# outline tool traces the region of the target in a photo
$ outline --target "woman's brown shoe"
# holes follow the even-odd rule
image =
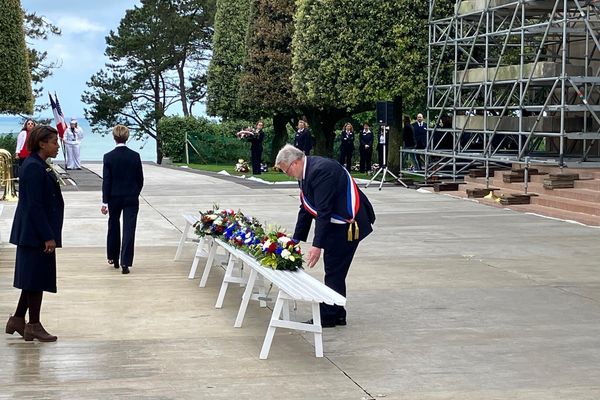
[[[21,317],[19,317],[11,316],[8,321],[6,325],[6,330],[4,331],[8,334],[14,334],[14,332],[18,332],[21,336],[24,336],[25,322],[25,318]]]
[[[25,325],[24,334],[23,336],[25,341],[32,341],[34,338],[41,342],[53,342],[57,340],[57,336],[50,335],[43,327],[39,322],[37,323],[28,323]]]

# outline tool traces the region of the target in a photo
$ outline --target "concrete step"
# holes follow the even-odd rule
[[[542,195],[553,196],[564,198],[571,198],[577,200],[591,201],[592,202],[600,201],[600,180],[593,179],[583,180],[578,180],[574,182],[575,188],[555,189],[546,189],[543,185],[543,180],[536,179],[528,184],[528,192]],[[490,178],[489,186],[516,193],[524,193],[524,183],[509,183],[503,182],[502,178]],[[485,178],[477,178],[465,177],[465,183],[472,184],[478,187],[485,187]],[[536,178],[542,177],[540,176],[533,176]]]
[[[540,195],[542,196],[532,197],[531,200],[532,204],[537,204],[543,206],[574,212],[600,216],[600,203],[577,200],[566,198],[562,198],[554,196],[550,197],[551,196]]]
[[[482,204],[494,207],[505,208],[521,212],[528,212],[559,219],[573,221],[592,226],[600,226],[600,215],[589,214],[566,209],[552,207],[540,204],[546,202],[537,200],[540,198],[534,196],[532,198],[532,204],[526,205],[514,205],[504,206],[492,199],[471,199]],[[467,198],[466,188],[483,187],[469,182],[467,185],[462,186],[460,190],[455,192],[444,192],[447,194],[462,198]],[[519,193],[523,191],[516,192],[507,190],[495,190],[495,195],[499,196]],[[589,204],[588,202],[579,202],[579,206]],[[573,199],[568,199],[568,202],[573,202]],[[581,207],[575,209],[581,209]]]
[[[600,179],[591,179],[589,180],[578,180],[574,182],[574,187],[577,189],[586,189],[591,190],[600,191]]]
[[[539,204],[531,204],[527,205],[515,205],[508,207],[516,211],[533,213],[549,217],[556,218],[563,220],[573,221],[592,226],[600,226],[600,216],[587,214],[549,207],[543,206]]]

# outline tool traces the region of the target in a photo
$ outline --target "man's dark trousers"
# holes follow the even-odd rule
[[[324,281],[327,286],[346,298],[346,285],[345,280],[354,255],[357,249],[359,242],[358,240],[350,241],[347,240],[348,224],[333,224],[325,246],[323,255],[325,276]],[[320,309],[322,324],[336,323],[337,319],[346,319],[346,311],[344,307],[336,305],[328,305],[321,302]]]
[[[109,216],[107,242],[107,259],[115,261],[115,265],[119,265],[119,258],[121,266],[132,266],[134,255],[134,249],[136,225],[139,208],[139,199],[137,196],[133,197],[129,196],[113,196],[108,204]],[[123,234],[122,249],[119,248],[121,242],[120,238],[121,230],[120,222],[121,214],[123,214]]]

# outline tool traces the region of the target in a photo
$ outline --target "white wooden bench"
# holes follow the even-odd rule
[[[213,247],[213,242],[212,237],[208,236],[198,238],[193,229],[194,224],[199,221],[199,213],[183,213],[182,216],[184,218],[185,224],[176,252],[174,259],[176,261],[180,260],[183,249],[186,243],[191,242],[196,242],[197,246],[193,261],[188,276],[189,279],[194,279],[200,259],[203,257],[209,257],[209,261],[212,265],[215,261],[224,262],[227,258],[220,257],[219,255],[210,252]],[[201,287],[205,286],[208,273],[205,275],[201,281]],[[218,246],[214,246],[215,251]]]
[[[310,332],[314,333],[315,351],[316,357],[323,357],[322,330],[319,305],[321,303],[344,306],[346,302],[345,297],[339,294],[302,270],[294,271],[283,271],[275,270],[260,265],[258,261],[248,254],[236,249],[220,239],[214,239],[215,244],[229,252],[231,256],[250,268],[250,274],[244,281],[246,285],[234,326],[241,327],[249,301],[253,299],[261,301],[266,300],[264,296],[264,285],[260,285],[259,279],[269,281],[279,289],[277,297],[267,331],[260,354],[260,359],[267,359],[274,335],[277,328],[284,328]],[[295,302],[306,302],[311,304],[313,324],[291,321],[289,311]],[[227,289],[227,285],[224,280],[219,297],[221,306]],[[254,293],[255,286],[259,286],[259,294]],[[210,271],[210,264],[206,265],[205,272]]]
[[[190,233],[194,234],[193,229],[191,233],[190,231],[194,224],[199,221],[199,213],[183,213],[182,216],[185,220],[185,224],[176,252],[174,259],[176,261],[180,260],[183,248],[186,242],[196,242],[199,240],[194,236],[190,236]]]

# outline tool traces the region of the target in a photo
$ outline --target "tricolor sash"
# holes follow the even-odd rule
[[[360,207],[360,197],[358,187],[356,183],[348,171],[344,169],[347,175],[348,181],[347,180],[346,201],[346,210],[350,218],[345,218],[338,214],[332,213],[331,215],[330,222],[337,224],[349,224],[348,233],[348,241],[357,240],[359,237],[359,228],[355,219]],[[315,207],[311,205],[310,201],[305,197],[301,187],[300,192],[300,199],[304,209],[315,218],[318,216],[318,211]],[[351,233],[354,229],[354,235]]]

